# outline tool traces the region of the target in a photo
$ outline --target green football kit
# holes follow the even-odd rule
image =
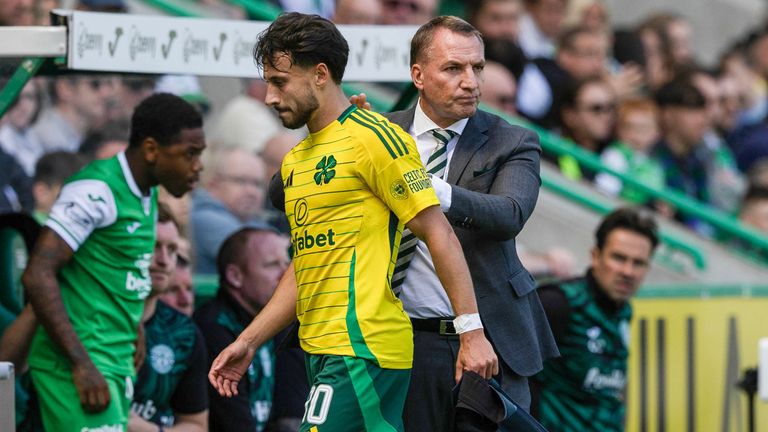
[[[95,415],[83,412],[72,378],[70,361],[41,327],[36,331],[30,350],[29,362],[34,384],[38,392],[44,425],[50,431],[122,431],[127,423],[135,373],[133,363],[138,324],[143,311],[144,301],[151,289],[149,267],[154,248],[157,213],[157,193],[153,187],[148,195],[142,195],[131,173],[124,152],[110,159],[95,161],[66,181],[45,225],[60,235],[73,251],[72,259],[59,271],[58,278],[62,298],[72,325],[94,364],[107,380],[111,393],[111,402],[106,411]]]

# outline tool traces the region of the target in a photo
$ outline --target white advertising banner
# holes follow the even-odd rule
[[[187,74],[208,76],[257,77],[260,73],[253,59],[252,52],[259,33],[268,26],[270,22],[239,21],[82,12],[72,12],[69,21],[68,65],[69,69],[142,73]],[[410,81],[409,60],[410,41],[417,28],[416,26],[338,26],[351,47],[344,81]]]

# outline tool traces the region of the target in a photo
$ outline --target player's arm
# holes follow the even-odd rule
[[[505,143],[509,149],[505,159],[497,167],[490,167],[487,172],[477,172],[475,177],[467,183],[468,188],[451,185],[451,206],[446,212],[446,216],[452,225],[461,227],[498,241],[513,239],[520,233],[535,207],[541,182],[539,172],[540,148],[537,135],[531,131],[515,129],[507,123],[497,126],[501,130],[496,133],[506,138]],[[486,188],[480,176],[487,176],[491,182]],[[481,191],[471,189],[473,183],[480,186]]]
[[[73,252],[69,245],[55,232],[46,226],[42,231],[34,248],[22,277],[22,281],[36,316],[50,337],[62,350],[71,363],[74,382],[79,394],[82,407],[88,412],[99,412],[105,410],[110,401],[109,390],[105,379],[95,367],[72,325],[62,299],[60,287],[56,276],[59,271],[73,257]]]
[[[223,396],[231,397],[238,394],[237,385],[251,362],[257,348],[264,343],[272,338],[280,331],[296,319],[297,288],[294,267],[292,262],[281,279],[271,299],[243,332],[239,335],[237,339],[220,353],[213,362],[208,377],[213,387]]]
[[[0,340],[0,360],[12,362],[17,370],[19,374],[27,369],[27,357],[32,339],[37,325],[37,321],[31,305],[27,304],[13,322],[4,331]]]
[[[478,313],[473,285],[460,244],[448,222],[438,206],[431,206],[423,210],[410,220],[406,225],[415,235],[426,243],[432,257],[436,272],[449,298],[456,316]],[[498,360],[491,345],[486,339],[482,327],[460,334],[460,348],[456,368],[456,381],[460,379],[463,370],[471,370],[486,378],[498,374]]]

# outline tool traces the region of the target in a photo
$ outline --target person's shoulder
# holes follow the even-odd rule
[[[356,109],[349,114],[343,123],[348,129],[355,143],[375,154],[382,152],[388,155],[394,160],[409,153],[407,142],[412,139],[408,133],[395,123],[391,122],[385,117],[378,113],[366,110]]]
[[[506,119],[500,116],[484,110],[478,109],[473,117],[476,127],[485,128],[492,134],[519,135],[535,135],[535,132],[531,129],[518,125],[512,124]]]
[[[218,317],[225,307],[223,302],[218,298],[214,298],[198,307],[193,314],[192,319],[203,332],[205,333],[211,330],[216,323]]]

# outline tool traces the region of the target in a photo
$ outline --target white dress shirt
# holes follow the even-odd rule
[[[426,245],[423,241],[418,241],[417,248],[409,266],[400,296],[405,310],[411,318],[432,318],[453,316],[453,311],[449,299],[436,274],[432,259]],[[438,145],[430,131],[439,127],[421,110],[420,101],[416,106],[413,124],[409,132],[415,140],[421,160],[425,162]],[[434,189],[438,197],[442,211],[446,212],[450,209],[451,201],[451,187],[446,181],[450,167],[450,163],[458,141],[469,119],[463,119],[445,128],[457,134],[447,143],[447,166],[442,178],[431,176]]]

